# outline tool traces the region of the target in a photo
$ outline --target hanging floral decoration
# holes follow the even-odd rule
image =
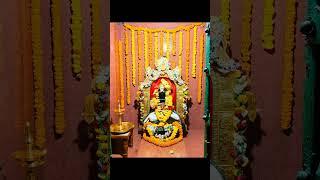
[[[72,12],[71,21],[72,43],[72,68],[74,76],[79,79],[81,78],[81,64],[82,44],[82,27],[81,8],[81,1],[79,0],[71,0],[71,8]]]
[[[44,93],[43,83],[42,64],[42,60],[41,37],[41,20],[40,9],[41,5],[40,0],[31,0],[31,10],[32,16],[31,20],[32,40],[32,48],[33,70],[33,74],[34,78],[33,82],[34,90],[34,99],[35,121],[35,144],[38,148],[42,149],[44,147],[46,140],[45,131],[44,110],[45,112]]]
[[[200,42],[199,59],[199,69],[198,86],[198,91],[197,100],[200,105],[202,98],[202,87],[203,71],[204,55],[204,49],[205,37],[205,33],[201,33],[200,38]]]
[[[195,78],[196,76],[196,64],[197,48],[197,27],[196,25],[193,29],[193,49],[192,53],[193,51],[192,62],[192,77]]]
[[[189,74],[190,58],[190,31],[187,31],[186,34],[186,58],[185,56],[186,60],[186,67],[185,74],[186,84],[189,84]]]
[[[124,75],[123,65],[124,67],[123,60],[123,53],[122,55],[123,50],[122,46],[122,42],[120,39],[118,42],[118,53],[119,65],[120,86],[120,102],[121,108],[124,108],[124,80],[123,73]]]
[[[242,33],[241,52],[241,57],[242,63],[241,65],[242,69],[246,74],[250,76],[251,72],[251,61],[250,63],[251,57],[251,29],[252,9],[252,0],[245,0],[244,3],[244,8],[242,20]]]
[[[149,59],[148,48],[149,50],[148,43],[148,32],[146,31],[144,31],[144,53],[145,67],[144,65],[145,69],[148,67],[149,67]]]
[[[163,55],[163,32],[160,32],[160,49],[159,47],[160,53],[159,51],[161,58]]]
[[[149,66],[153,67],[151,66],[153,65],[152,58],[153,58],[152,55],[153,55],[152,52],[152,46],[153,48],[152,41],[152,34],[150,31],[148,34],[148,45],[149,51],[148,49],[149,57]]]
[[[249,163],[249,160],[247,156],[247,144],[245,135],[249,121],[253,122],[256,118],[255,98],[254,94],[250,92],[250,81],[249,77],[245,71],[241,70],[240,64],[233,59],[229,57],[227,53],[225,43],[227,43],[223,37],[223,23],[216,17],[211,24],[215,35],[212,39],[210,43],[212,47],[211,57],[210,58],[213,62],[213,67],[215,71],[223,76],[231,76],[234,80],[232,88],[233,88],[233,102],[235,107],[232,119],[234,128],[233,143],[233,148],[229,154],[233,157],[234,163],[234,174],[235,178],[240,178],[245,176],[245,170]]]
[[[170,34],[168,31],[166,34],[166,46],[167,44],[166,52],[166,56],[169,60],[170,62]]]
[[[127,100],[127,104],[129,105],[131,101],[130,88],[130,78],[129,80],[130,75],[129,58],[129,41],[128,37],[129,39],[128,31],[125,31],[125,66],[126,70],[125,68],[126,74],[126,89],[127,93],[125,94],[127,94],[126,98]]]
[[[154,58],[155,60],[158,59],[159,55],[158,51],[159,53],[159,49],[158,44],[159,46],[158,39],[158,33],[155,33],[154,36],[155,41],[154,44]]]
[[[274,6],[274,0],[264,0],[264,19],[263,24],[264,24],[263,28],[262,39],[262,45],[264,49],[273,49],[274,47],[274,34],[273,36],[274,28],[274,23],[273,19],[275,11]]]
[[[179,60],[178,65],[181,72],[182,69],[182,59],[183,45],[183,33],[181,30],[179,33],[179,52],[178,53],[179,57],[178,62]]]
[[[92,47],[92,71],[93,77],[94,77],[99,73],[99,69],[102,62],[101,42],[101,32],[100,13],[100,0],[93,0],[91,1],[91,5],[92,13],[91,11],[92,25],[92,43],[91,41]]]
[[[132,51],[131,49],[132,58],[131,56],[132,60],[132,83],[134,87],[136,84],[136,56],[135,49],[136,51],[135,44],[135,31],[133,30],[131,30],[131,45]]]
[[[221,20],[224,26],[224,38],[227,43],[231,42],[230,41],[230,0],[222,0],[221,3]]]
[[[62,45],[61,20],[61,14],[60,16],[61,9],[61,5],[59,1],[52,1],[51,11],[52,11],[52,29],[53,51],[53,66],[54,72],[55,94],[55,132],[58,134],[63,134],[65,126],[64,111],[64,81],[63,66],[62,49]]]
[[[285,33],[285,37],[284,41],[285,41],[284,47],[283,66],[284,66],[282,82],[282,92],[281,115],[281,128],[285,130],[289,129],[291,126],[292,113],[293,91],[293,59],[294,57],[293,52],[295,45],[295,30],[296,8],[296,1],[294,0],[286,0],[286,20],[285,29],[289,29]]]
[[[172,55],[175,56],[176,56],[176,32],[173,32],[172,35]]]
[[[142,58],[142,53],[143,55],[142,48],[142,40],[140,32],[142,31],[138,31],[137,33],[138,47],[138,58],[137,65],[138,73],[137,71],[138,75],[138,82],[141,82],[142,80],[141,64]]]

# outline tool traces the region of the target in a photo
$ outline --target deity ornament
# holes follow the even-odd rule
[[[145,80],[140,84],[136,99],[136,103],[138,104],[139,112],[139,126],[140,132],[145,140],[156,145],[163,147],[169,146],[180,142],[187,133],[187,119],[190,97],[188,88],[182,79],[179,68],[177,67],[173,70],[171,70],[169,60],[165,57],[160,57],[155,63],[155,69],[147,68],[146,71]]]

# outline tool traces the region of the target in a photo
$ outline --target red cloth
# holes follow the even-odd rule
[[[152,93],[157,89],[159,89],[159,85],[161,84],[161,79],[164,79],[170,84],[171,88],[171,94],[173,103],[173,107],[169,107],[169,109],[174,110],[176,109],[175,104],[176,106],[176,87],[175,83],[168,78],[164,77],[161,77],[159,78],[153,82],[150,88],[150,100],[154,97],[156,96]]]

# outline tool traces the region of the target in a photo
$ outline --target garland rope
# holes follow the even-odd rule
[[[55,132],[58,134],[63,134],[65,128],[64,117],[64,80],[63,69],[62,48],[62,43],[61,22],[61,18],[60,14],[61,10],[61,6],[60,1],[52,1],[52,5],[51,7],[53,20],[52,21],[52,28],[53,50],[53,62],[54,72],[55,94]]]
[[[179,33],[179,53],[178,51],[179,58],[179,62],[178,63],[180,71],[182,70],[182,59],[183,45],[183,33],[181,30]]]
[[[31,0],[31,11],[32,15],[31,17],[32,39],[32,53],[33,65],[34,87],[34,99],[35,121],[35,145],[39,148],[43,148],[46,141],[45,132],[44,112],[45,110],[43,85],[42,66],[42,60],[41,37],[41,25],[40,4],[40,0]]]
[[[192,64],[192,77],[195,78],[196,78],[196,63],[197,47],[197,27],[196,25],[193,29],[193,49]]]
[[[284,41],[285,41],[284,47],[283,66],[284,66],[282,84],[282,99],[281,110],[282,108],[281,115],[281,128],[285,130],[290,128],[291,126],[292,109],[293,93],[293,60],[294,56],[293,53],[295,45],[295,27],[296,11],[295,0],[286,0],[286,6],[287,10],[286,11],[287,14],[285,28],[289,30],[285,32],[285,37]]]
[[[101,47],[101,33],[100,14],[100,0],[93,0],[91,1],[92,13],[92,37],[92,73],[94,79],[98,74],[99,74],[102,56]]]
[[[166,34],[166,47],[167,45],[166,50],[166,57],[169,61],[170,63],[170,34],[168,31]]]
[[[124,83],[123,72],[124,74],[123,67],[123,62],[122,51],[123,53],[122,46],[122,42],[123,41],[119,40],[118,45],[118,49],[119,63],[120,79],[120,100],[121,98],[120,102],[121,108],[124,108]]]
[[[242,19],[242,33],[241,52],[241,60],[242,58],[241,64],[242,70],[243,70],[245,74],[250,76],[251,72],[251,61],[250,63],[251,57],[251,29],[252,9],[252,0],[245,0],[244,3],[244,13]]]
[[[81,78],[81,64],[82,44],[82,27],[81,8],[81,1],[79,0],[71,0],[71,7],[72,11],[71,22],[72,42],[72,68],[74,76],[79,79]]]
[[[148,44],[149,42],[148,46],[149,50],[148,49],[149,57],[149,65],[151,68],[153,64],[152,61],[153,56],[151,55],[153,55],[152,52],[152,45],[153,47],[152,42],[152,34],[150,31],[148,34]]]
[[[158,33],[155,33],[154,36],[154,41],[155,39],[154,46],[154,58],[155,60],[158,59],[159,56],[158,51],[159,48],[158,47],[159,43],[158,45]]]
[[[264,22],[262,37],[262,45],[264,49],[273,49],[274,47],[274,37],[273,33],[274,29],[273,24],[274,26],[273,17],[275,12],[274,5],[274,0],[264,0],[264,19],[263,24]]]
[[[144,54],[145,66],[145,70],[148,66],[149,68],[149,64],[148,49],[148,32],[146,31],[144,31]]]
[[[199,61],[199,68],[198,85],[198,93],[197,100],[200,105],[202,98],[202,83],[203,71],[204,49],[204,43],[205,33],[201,33],[200,38],[200,44]]]
[[[127,98],[126,96],[127,101],[127,105],[130,105],[131,100],[130,93],[130,84],[129,75],[130,77],[129,59],[128,55],[129,51],[129,44],[128,35],[128,31],[125,31],[125,66],[126,70],[125,68],[126,74],[126,86]]]
[[[160,57],[164,56],[163,55],[163,32],[160,32],[160,49],[159,47],[160,51]]]
[[[187,35],[186,33],[186,68],[185,75],[186,83],[189,84],[189,65],[190,61],[189,63],[190,59],[190,31],[186,31]]]
[[[131,45],[132,51],[131,49],[132,58],[131,56],[132,60],[132,83],[134,87],[136,84],[136,60],[135,45],[135,31],[133,30],[131,30]]]

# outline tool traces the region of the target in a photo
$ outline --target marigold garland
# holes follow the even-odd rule
[[[197,47],[197,27],[196,25],[193,29],[193,49],[192,64],[192,77],[195,78],[196,76],[196,63]]]
[[[181,30],[179,33],[179,53],[178,51],[179,58],[178,62],[179,61],[178,63],[180,71],[182,70],[182,59],[183,45],[183,33]]]
[[[129,60],[129,55],[128,57],[129,51],[129,44],[128,35],[128,31],[125,31],[125,66],[126,70],[125,68],[126,74],[126,90],[127,94],[126,99],[127,99],[127,103],[129,106],[131,101],[130,88],[130,78],[129,80],[130,75]]]
[[[199,68],[198,85],[198,93],[197,100],[200,105],[202,98],[202,80],[203,74],[204,52],[204,43],[205,33],[201,33],[200,38],[200,44],[199,61]]]
[[[43,148],[46,141],[45,132],[44,111],[45,111],[43,82],[42,69],[42,60],[41,37],[41,20],[40,9],[41,3],[40,5],[40,0],[31,0],[31,11],[32,15],[31,19],[32,37],[32,53],[33,65],[34,87],[34,99],[35,121],[35,145],[39,148]]]
[[[190,30],[186,31],[186,68],[185,75],[186,83],[189,84],[189,65],[190,61],[189,63],[190,59],[190,31],[188,31]]]
[[[285,23],[286,21],[285,27],[289,30],[285,32],[285,40],[284,49],[283,64],[284,68],[283,72],[282,87],[282,94],[281,115],[281,128],[285,130],[290,128],[291,126],[292,109],[293,95],[293,58],[294,58],[293,54],[295,39],[295,27],[296,11],[295,0],[286,0],[286,7],[287,17]]]
[[[200,27],[204,27],[205,23],[195,23],[191,24],[187,26],[182,25],[170,30],[163,28],[158,28],[152,29],[140,27],[136,27],[129,24],[124,24],[125,28],[128,28],[129,30],[133,29],[131,30],[140,31],[146,31],[154,33],[156,32],[160,33],[158,32],[167,32],[172,33],[182,31],[187,31],[195,27],[196,26]]]
[[[73,73],[75,76],[75,77],[80,79],[81,77],[81,63],[82,43],[82,27],[81,8],[81,1],[79,0],[71,0],[71,5],[72,13],[71,22],[72,42],[72,61],[73,59],[72,65]]]
[[[242,69],[245,73],[245,74],[250,76],[251,70],[251,61],[250,63],[251,55],[251,28],[252,4],[252,0],[245,0],[244,3],[244,8],[242,20],[242,33],[241,52],[241,58],[242,60],[241,65]]]
[[[53,20],[52,21],[52,29],[53,51],[53,60],[55,88],[55,132],[58,134],[63,134],[65,126],[64,121],[64,80],[63,69],[62,48],[62,44],[61,23],[61,18],[60,14],[61,10],[61,6],[60,1],[52,1],[52,5],[51,7]]]
[[[149,65],[151,68],[153,64],[152,61],[153,57],[152,54],[153,56],[152,51],[152,46],[153,48],[152,41],[152,34],[150,31],[148,34],[148,44],[149,42],[148,46],[149,50],[148,49],[149,57]]]
[[[273,31],[274,31],[273,24],[274,26],[273,17],[275,12],[274,5],[274,0],[264,0],[264,26],[262,36],[262,45],[264,49],[273,49],[274,47],[274,38]]]
[[[99,74],[101,62],[102,61],[101,42],[101,33],[100,14],[100,0],[93,0],[91,1],[92,17],[92,43],[92,71],[93,77],[95,77]]]
[[[163,55],[163,32],[160,32],[160,38],[159,36],[160,40],[160,49],[159,47],[160,53],[159,51],[161,58]]]
[[[132,60],[132,83],[134,87],[136,84],[136,57],[135,48],[136,50],[135,45],[135,31],[133,30],[131,30],[131,45],[132,51],[131,49],[132,58],[131,56]]]
[[[167,60],[168,58],[170,62],[170,34],[168,31],[166,34],[166,43],[167,47],[166,50],[166,54]]]
[[[172,55],[175,56],[176,56],[176,32],[173,32],[172,35]]]
[[[173,138],[176,136],[176,133],[171,134],[171,136],[165,140],[161,140],[158,138],[154,137],[154,135],[153,134],[148,132],[149,136],[147,136],[146,131],[143,135],[143,138],[147,141],[154,144],[162,147],[166,147],[170,146],[179,142],[183,139],[183,130],[181,125],[177,122],[173,122],[172,125],[178,128],[179,136],[177,138]],[[145,130],[148,125],[152,125],[152,123],[148,122],[144,124],[144,128]]]
[[[158,51],[159,51],[158,48],[159,50],[158,45],[159,45],[158,42],[158,33],[155,33],[154,36],[154,41],[155,39],[154,46],[154,58],[155,60],[158,59],[159,56]]]
[[[144,31],[144,54],[145,66],[145,70],[148,66],[149,68],[149,61],[148,48],[149,50],[148,45],[148,32],[146,31]]]
[[[124,74],[123,65],[123,58],[122,51],[123,53],[122,46],[122,42],[120,39],[118,42],[118,51],[119,61],[120,81],[120,102],[121,108],[124,108],[124,83],[123,72]]]
[[[137,33],[138,47],[138,59],[141,60],[142,58],[142,38],[139,30]]]
[[[230,41],[230,0],[222,0],[221,5],[221,20],[224,26],[224,36],[225,42],[229,43]]]

